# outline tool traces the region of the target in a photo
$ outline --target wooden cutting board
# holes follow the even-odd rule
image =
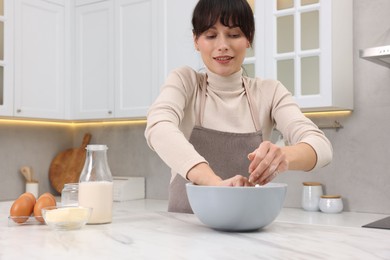
[[[91,139],[91,134],[86,133],[83,138],[81,146],[77,148],[68,149],[62,152],[58,153],[52,161],[49,170],[49,178],[51,185],[57,192],[61,193],[65,183],[78,183],[80,175],[84,165],[86,156],[86,152],[85,148],[89,143]]]

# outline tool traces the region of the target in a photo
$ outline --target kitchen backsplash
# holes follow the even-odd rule
[[[295,172],[288,172],[280,175],[275,181],[289,184],[285,207],[301,207],[302,181],[318,181],[323,184],[325,193],[342,195],[346,211],[370,212],[390,214],[390,204],[382,202],[390,200],[390,154],[387,149],[390,143],[387,137],[390,129],[390,69],[375,64],[359,58],[359,49],[389,44],[390,42],[378,42],[389,31],[390,17],[387,12],[390,8],[390,0],[354,0],[354,111],[350,116],[339,119],[343,126],[341,130],[323,129],[334,147],[334,159],[330,165],[313,173]],[[15,199],[24,189],[24,180],[18,169],[24,165],[32,166],[39,181],[40,192],[55,191],[49,186],[48,171],[51,161],[57,153],[66,149],[79,146],[85,133],[89,131],[92,135],[91,143],[103,143],[108,145],[108,158],[112,174],[118,176],[144,176],[146,180],[146,197],[153,199],[167,199],[170,173],[168,168],[146,144],[144,137],[145,124],[110,126],[70,127],[38,126],[0,123],[0,200]],[[321,125],[326,119],[316,119],[315,122]]]

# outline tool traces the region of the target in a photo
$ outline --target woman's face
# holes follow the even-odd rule
[[[205,64],[210,71],[221,76],[228,76],[240,70],[246,53],[246,49],[250,47],[249,42],[239,27],[230,28],[223,25],[219,21],[208,30],[201,34],[198,38],[194,37],[195,48],[201,53],[202,59]]]

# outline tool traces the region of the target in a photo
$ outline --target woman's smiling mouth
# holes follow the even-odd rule
[[[231,56],[216,56],[218,57],[214,57],[214,61],[215,60],[220,63],[227,63],[234,58]]]

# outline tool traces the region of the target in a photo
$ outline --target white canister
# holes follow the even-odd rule
[[[320,198],[323,194],[322,184],[318,182],[303,182],[302,201],[302,208],[307,211],[319,211],[319,204]]]
[[[35,197],[36,198],[38,198],[39,194],[39,187],[38,182],[26,182],[26,186],[25,191],[28,192],[32,193]]]
[[[338,213],[342,212],[343,208],[343,204],[342,199],[340,195],[322,195],[320,199],[319,206],[320,210],[325,213]]]

